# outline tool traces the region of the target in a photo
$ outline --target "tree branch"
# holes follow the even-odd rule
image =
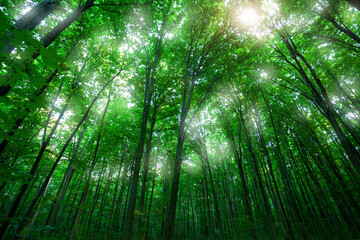
[[[131,5],[136,6],[141,6],[150,4],[156,1],[154,0],[149,2],[143,3],[118,3],[120,4],[114,3],[108,3],[96,4],[92,4],[92,5],[91,7],[97,6],[95,7],[108,6],[127,6]],[[101,8],[105,10],[107,9]]]

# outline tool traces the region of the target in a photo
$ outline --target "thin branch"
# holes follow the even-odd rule
[[[150,4],[156,1],[154,0],[149,2],[143,3],[119,3],[121,4],[113,3],[108,3],[96,4],[92,4],[92,5],[91,7],[97,6],[95,7],[108,6],[130,6],[128,5],[137,6],[141,6]],[[107,10],[107,9],[102,8],[102,9]]]

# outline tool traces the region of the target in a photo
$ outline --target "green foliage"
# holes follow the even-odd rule
[[[183,100],[191,100],[185,121],[185,139],[181,157],[181,171],[177,200],[175,234],[178,239],[355,239],[359,233],[360,161],[359,43],[348,31],[359,37],[359,12],[345,1],[278,1],[273,13],[268,12],[264,1],[136,1],[131,4],[96,0],[95,5],[88,9],[63,31],[49,47],[44,48],[40,39],[84,2],[62,1],[60,7],[32,31],[13,29],[13,25],[29,3],[22,1],[0,1],[0,87],[8,86],[10,90],[0,97],[0,223],[11,222],[3,239],[21,237],[31,239],[123,239],[135,158],[138,148],[147,82],[154,73],[154,79],[144,149],[151,145],[148,171],[144,166],[145,150],[142,160],[137,191],[134,226],[140,239],[162,239],[170,203],[176,155],[178,150],[180,118],[184,112]],[[242,10],[251,7],[259,13],[260,23],[247,26],[241,19]],[[28,185],[13,216],[9,212],[23,184]],[[158,64],[153,67],[159,44],[161,25],[166,22]],[[324,17],[324,8],[345,31]],[[155,121],[151,144],[148,139],[153,116]],[[144,193],[144,208],[140,210],[140,191]],[[25,214],[34,199],[35,203],[29,216]],[[10,42],[15,49],[9,53],[6,48]],[[108,97],[110,101],[106,114],[102,120]],[[71,135],[78,125],[78,131]]]

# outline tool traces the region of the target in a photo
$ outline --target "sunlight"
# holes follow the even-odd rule
[[[263,69],[260,74],[261,78],[266,78],[268,75]]]
[[[345,117],[351,120],[357,119],[358,117],[358,115],[357,114],[353,112],[350,112],[348,113],[344,116],[347,116]]]
[[[165,38],[172,39],[174,36],[174,34],[170,33],[166,33],[165,36]]]
[[[279,6],[275,0],[264,0],[261,4],[257,5],[239,6],[234,12],[234,19],[237,23],[240,28],[241,32],[245,32],[246,33],[262,39],[267,38],[273,38],[273,31],[270,25],[274,23],[274,20],[278,19],[279,11]]]
[[[195,165],[192,163],[190,158],[189,158],[187,159],[186,159],[182,162],[185,162],[183,163],[191,167],[192,167]]]
[[[18,18],[16,18],[16,20],[31,10],[33,6],[34,7],[36,4],[37,3],[30,0],[26,0],[20,10],[20,12]]]
[[[241,10],[240,11],[239,16],[239,20],[240,20],[242,24],[249,27],[254,26],[258,24],[260,20],[260,18],[256,11],[252,8],[245,8]]]
[[[270,17],[274,17],[278,15],[279,13],[279,7],[277,3],[272,0],[268,0],[264,2],[262,6],[263,11]]]
[[[31,6],[27,6],[20,11],[21,16],[25,14],[33,8]]]
[[[257,37],[260,38],[267,34],[267,31],[261,27],[261,23],[262,19],[258,14],[255,9],[251,8],[242,8],[237,11],[237,20],[239,25],[243,28],[242,30],[249,34]]]

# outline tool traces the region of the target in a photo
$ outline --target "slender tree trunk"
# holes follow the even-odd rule
[[[225,239],[225,237],[222,220],[222,215],[221,217],[219,206],[218,199],[215,188],[213,178],[211,169],[209,161],[206,147],[205,136],[204,137],[200,144],[201,149],[203,152],[203,158],[209,174],[209,177],[212,195],[213,195],[214,204],[215,216],[215,223],[216,227],[220,230],[220,235],[222,239]]]
[[[77,144],[75,148],[72,156],[72,160],[69,162],[68,169],[65,175],[64,174],[64,179],[63,186],[59,189],[57,198],[54,202],[55,205],[49,215],[50,217],[48,223],[48,225],[52,226],[54,229],[58,212],[59,211],[62,204],[62,202],[64,198],[69,185],[72,178],[76,169],[76,168],[73,163],[79,162],[78,161],[77,157],[81,141],[82,141],[83,134],[85,133],[85,129],[83,128],[80,134]],[[92,137],[92,135],[91,135],[85,147],[85,150]],[[81,156],[79,160],[80,162],[81,158]]]
[[[182,158],[182,153],[185,134],[185,120],[187,113],[184,112],[186,111],[182,111],[178,137],[176,154],[175,159],[175,164],[172,183],[171,194],[167,220],[165,225],[164,238],[166,240],[170,240],[172,237],[175,224],[176,205],[177,201],[177,196],[178,192],[180,175]]]
[[[139,234],[142,224],[142,215],[144,207],[145,201],[145,195],[147,178],[149,167],[150,158],[150,154],[152,146],[152,142],[153,132],[156,120],[156,110],[157,106],[154,106],[154,110],[151,122],[151,125],[148,137],[148,142],[146,148],[145,157],[144,168],[142,178],[141,190],[139,204],[139,212],[141,213],[137,218],[137,223],[136,230]]]
[[[163,171],[163,195],[162,195],[165,202],[162,209],[162,216],[161,231],[161,235],[162,237],[165,231],[165,227],[166,215],[168,209],[168,205],[166,200],[167,198],[169,186],[168,167],[168,161],[165,161]]]
[[[285,56],[282,52],[278,50],[278,51],[286,61],[290,64],[300,73],[304,80],[304,82],[310,89],[314,96],[314,100],[313,101],[317,107],[321,110],[321,112],[327,119],[333,128],[343,147],[347,156],[359,175],[360,175],[360,153],[351,142],[341,128],[336,119],[338,115],[335,110],[333,104],[329,98],[326,90],[321,81],[317,75],[315,71],[305,58],[298,50],[295,44],[288,33],[285,31],[281,32],[277,31],[281,39],[288,49],[290,53],[293,60],[295,61],[296,65],[291,63]],[[310,72],[316,84],[315,85],[306,72],[303,68],[301,62],[306,65],[307,68]]]
[[[139,143],[137,149],[134,168],[133,174],[128,208],[126,216],[126,222],[124,236],[125,240],[132,240],[132,233],[134,217],[134,213],[136,204],[137,190],[138,181],[142,157],[145,143],[147,123],[150,109],[151,102],[153,94],[155,81],[155,75],[159,61],[162,47],[162,43],[165,32],[164,33],[166,20],[164,19],[160,30],[158,39],[157,39],[155,52],[154,61],[151,72],[151,77],[149,72],[147,77],[142,117],[142,121],[140,129],[140,136]]]
[[[96,162],[97,155],[100,143],[102,127],[104,122],[104,120],[110,101],[110,91],[109,91],[107,103],[103,113],[99,128],[99,132],[97,138],[97,140],[93,157],[89,171],[85,186],[79,205],[79,211],[77,215],[76,216],[73,227],[71,233],[70,240],[74,239],[75,235],[76,232],[77,234],[78,228],[78,223],[82,213],[82,206],[85,204],[87,196],[89,189],[91,179],[93,170],[95,166]]]
[[[185,138],[185,122],[190,106],[197,76],[195,72],[192,73],[192,76],[190,76],[191,72],[190,71],[191,57],[192,53],[189,50],[186,65],[186,71],[183,91],[181,111],[179,128],[178,132],[177,149],[176,148],[175,162],[173,174],[172,185],[171,191],[170,200],[165,227],[163,239],[165,240],[169,240],[172,238],[175,225],[177,199],[181,169],[182,157],[183,146]],[[190,85],[190,89],[188,91],[189,79],[191,77]]]
[[[351,38],[358,43],[360,43],[360,37],[353,32],[343,24],[339,24],[336,19],[332,16],[331,15],[328,11],[329,10],[323,10],[323,13],[322,11],[321,16],[330,22],[336,28]],[[357,1],[356,1],[358,6],[360,6],[359,2]],[[348,0],[346,1],[351,2],[356,2],[354,1]]]
[[[121,171],[124,161],[124,154],[125,154],[124,152],[121,156],[121,158],[120,162],[116,179],[115,189],[114,190],[111,207],[110,209],[109,220],[107,223],[105,235],[104,239],[106,240],[108,237],[111,226],[114,213],[115,206],[116,202],[116,198],[119,184],[120,179],[120,175]]]
[[[113,168],[110,168],[107,182],[105,187],[100,205],[99,213],[97,217],[97,221],[96,222],[94,231],[92,236],[96,236],[96,233],[103,228],[102,227],[102,223],[104,211],[105,206],[106,208],[107,198],[107,193],[109,192],[109,188],[112,182]],[[106,231],[106,228],[105,229]]]
[[[129,179],[127,191],[125,199],[123,214],[121,230],[122,233],[124,231],[126,216],[128,204],[130,191],[131,190],[132,176],[134,175],[132,175],[134,167],[134,163],[135,165],[134,161],[131,165],[131,167],[130,174],[131,174]]]
[[[126,178],[128,171],[128,166],[125,165],[124,167],[122,179],[122,183],[116,205],[115,214],[116,217],[115,222],[113,226],[113,230],[117,232],[119,232],[120,218],[120,205],[122,201],[123,195],[125,191],[126,185]],[[124,209],[126,208],[126,204],[123,206],[125,206]],[[130,182],[130,179],[129,180]]]
[[[106,160],[104,158],[101,166],[100,175],[97,181],[97,182],[94,195],[92,201],[91,200],[91,205],[87,214],[87,220],[86,227],[83,228],[83,232],[82,232],[83,234],[85,230],[89,229],[92,223],[93,214],[94,214],[96,207],[97,209],[98,201],[102,184],[104,176],[104,169],[106,164]],[[89,238],[90,232],[90,230],[87,231],[87,235]],[[96,220],[95,222],[94,231],[96,228]]]
[[[280,206],[286,223],[287,229],[289,233],[289,237],[293,240],[295,240],[295,237],[293,232],[291,223],[285,208],[282,198],[280,194],[279,188],[275,178],[273,169],[269,153],[268,152],[266,146],[265,147],[263,143],[263,147],[265,152],[269,159],[268,163],[271,176],[272,179],[274,184],[276,194],[279,201]],[[276,142],[276,152],[279,157],[283,159],[282,154],[280,147],[280,144],[275,125],[272,113],[268,99],[265,96],[261,88],[261,94],[264,101],[268,110],[272,128],[273,128],[274,133]],[[262,125],[259,125],[260,129],[260,134],[261,138],[264,138],[263,133],[261,126]],[[286,231],[285,234],[285,238],[288,238],[287,233]]]
[[[245,206],[245,210],[247,218],[248,218],[249,224],[251,227],[250,232],[253,239],[257,239],[255,230],[253,226],[253,214],[251,205],[250,194],[245,175],[245,173],[242,161],[241,140],[242,136],[241,135],[241,126],[239,123],[239,132],[238,136],[239,140],[239,151],[237,150],[234,137],[232,133],[229,131],[231,131],[228,127],[229,125],[229,121],[227,121],[226,129],[227,131],[228,137],[230,140],[231,149],[235,157],[237,168],[238,166],[241,182],[244,198]]]
[[[158,144],[156,156],[154,166],[153,176],[153,180],[151,190],[152,188],[151,193],[149,201],[148,212],[146,215],[146,222],[144,234],[144,240],[147,240],[149,235],[149,229],[151,214],[152,204],[154,192],[156,180],[156,175],[157,165],[159,153],[159,142],[158,140]]]
[[[64,114],[71,98],[71,94],[67,100],[54,126],[48,136],[46,140],[42,144],[41,148],[35,160],[29,173],[32,177],[34,175],[36,171],[42,157],[45,152],[46,149],[49,144],[52,137],[56,130],[58,125],[59,125],[60,121]],[[7,215],[7,220],[4,221],[1,227],[0,232],[0,239],[3,237],[9,224],[10,224],[10,220],[13,218],[17,208],[21,200],[29,185],[30,184],[24,183],[20,188],[19,192],[16,197],[12,204],[12,205]],[[44,190],[47,185],[47,183],[43,186]]]

